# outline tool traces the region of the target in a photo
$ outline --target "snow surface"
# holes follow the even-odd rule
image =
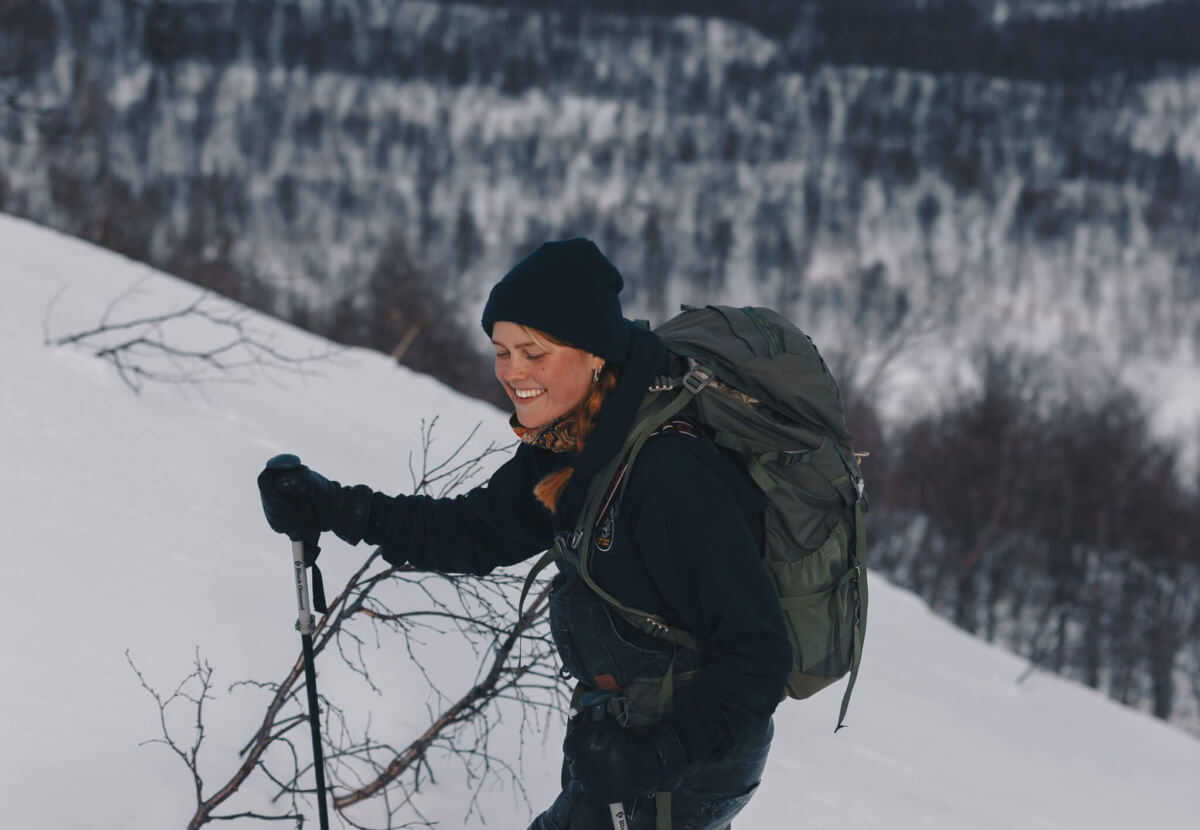
[[[7,472],[0,487],[4,524],[4,637],[0,644],[0,727],[6,828],[164,828],[184,826],[194,807],[192,783],[180,761],[161,745],[141,743],[159,736],[158,711],[126,662],[126,649],[151,684],[168,693],[189,671],[196,648],[216,671],[201,762],[207,788],[224,781],[261,714],[261,693],[224,690],[239,679],[278,680],[297,657],[288,543],[265,527],[253,480],[267,456],[290,450],[337,479],[408,492],[408,454],[417,448],[421,420],[436,416],[445,446],[481,422],[482,441],[511,442],[503,414],[397,366],[381,355],[353,350],[316,366],[317,375],[245,374],[246,383],[214,383],[201,388],[151,384],[134,396],[110,365],[73,346],[45,346],[43,325],[55,336],[92,326],[116,297],[135,285],[138,292],[113,310],[113,316],[185,306],[197,289],[131,261],[19,220],[0,215],[0,454]],[[779,709],[776,748],[759,791],[737,828],[1121,828],[1137,825],[1162,830],[1200,827],[1200,741],[1068,681],[1037,672],[1018,685],[1024,662],[952,628],[916,598],[874,577],[866,658],[845,731],[832,733],[842,686]],[[322,692],[335,692],[363,723],[369,715],[378,736],[402,745],[426,716],[422,687],[409,682],[406,653],[376,655],[382,696],[363,688],[327,653],[321,667]],[[544,737],[526,735],[520,766],[530,804],[506,786],[489,786],[480,797],[488,827],[520,827],[556,793],[561,726],[553,723]],[[450,768],[421,795],[422,810],[442,827],[482,826],[465,812],[466,787]],[[298,355],[326,348],[320,340],[276,321],[250,314],[249,320],[282,351]],[[340,585],[367,553],[328,539],[322,561],[329,586]],[[453,641],[434,643],[450,680],[470,680]],[[249,784],[239,809],[262,804],[270,789]],[[509,730],[506,754],[516,761],[519,735]],[[179,337],[210,337],[199,329]]]

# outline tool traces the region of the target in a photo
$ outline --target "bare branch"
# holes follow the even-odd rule
[[[339,810],[357,803],[372,796],[400,775],[421,761],[430,746],[442,731],[470,714],[479,703],[493,696],[499,687],[505,663],[522,635],[545,612],[550,588],[547,584],[542,590],[535,601],[520,619],[498,649],[487,676],[484,681],[471,689],[436,719],[425,732],[389,763],[382,773],[373,781],[356,791],[335,800],[334,804]],[[515,676],[523,674],[525,669],[518,668]]]
[[[268,379],[279,373],[303,376],[311,374],[311,364],[332,359],[343,350],[331,346],[305,355],[287,354],[271,344],[271,336],[252,327],[250,313],[204,292],[180,307],[164,312],[115,320],[117,310],[130,298],[142,293],[147,277],[129,287],[110,302],[97,325],[89,329],[55,337],[50,334],[50,316],[62,290],[51,300],[43,321],[43,341],[50,346],[75,346],[89,350],[93,355],[112,364],[122,381],[135,393],[140,393],[145,381],[196,384],[243,381],[246,371],[257,372]],[[177,327],[187,326],[192,338],[197,321],[206,329],[206,337],[213,345],[203,347],[179,344]]]
[[[202,661],[197,647],[194,660],[194,669],[179,684],[173,693],[165,698],[150,685],[134,663],[128,649],[125,654],[128,662],[142,686],[155,700],[159,708],[160,727],[163,737],[146,743],[160,743],[168,747],[189,768],[198,801],[201,796],[203,784],[198,767],[199,750],[204,738],[203,713],[203,702],[210,697],[212,668]],[[185,749],[176,742],[167,723],[167,709],[176,701],[181,699],[192,703],[196,709],[196,722],[194,738],[190,746]],[[199,693],[194,696],[186,691],[194,682],[199,685]]]
[[[295,821],[298,827],[302,827],[304,819],[301,814],[295,814],[291,813],[279,815],[265,815],[249,811],[240,813],[224,815],[215,815],[211,816],[211,820],[217,821],[226,820],[234,820],[246,818],[267,821]]]

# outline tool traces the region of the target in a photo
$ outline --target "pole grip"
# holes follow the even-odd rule
[[[315,630],[315,620],[312,610],[307,579],[303,541],[292,541],[293,557],[293,571],[298,607],[298,617],[296,626],[302,635],[311,635]]]
[[[624,804],[619,802],[614,802],[609,804],[610,811],[614,830],[628,830],[628,826],[625,815]]]

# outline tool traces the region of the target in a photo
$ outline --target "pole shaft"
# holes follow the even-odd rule
[[[319,703],[316,686],[316,675],[312,636],[315,629],[315,621],[311,609],[305,565],[304,542],[293,541],[293,569],[299,615],[296,626],[301,633],[303,658],[313,751],[313,765],[315,776],[320,830],[329,830],[325,792],[325,776],[319,716]]]
[[[317,799],[319,815],[319,825],[322,830],[328,830],[329,825],[325,795],[325,787],[322,743],[319,722],[319,705],[316,686],[315,664],[311,634],[302,634],[302,642],[310,725],[312,738]]]

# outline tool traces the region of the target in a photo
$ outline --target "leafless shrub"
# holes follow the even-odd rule
[[[324,752],[333,807],[344,825],[365,828],[348,809],[365,801],[382,810],[384,829],[429,825],[414,797],[447,768],[470,783],[474,794],[466,812],[478,811],[477,796],[488,784],[506,781],[524,798],[513,750],[491,744],[501,702],[516,703],[522,735],[540,731],[566,708],[566,691],[557,671],[547,623],[549,584],[534,589],[524,611],[518,617],[515,600],[524,578],[508,573],[464,577],[386,565],[378,548],[370,554],[329,605],[312,638],[316,658],[331,648],[367,688],[379,692],[370,668],[371,645],[405,652],[428,687],[427,723],[409,735],[383,735],[371,726],[355,732],[342,704],[323,695]],[[211,698],[212,668],[197,655],[195,668],[170,696],[157,693],[138,672],[140,684],[154,697],[161,713],[176,703],[191,703],[196,709],[191,742],[171,733],[164,715],[161,737],[151,742],[165,745],[184,762],[195,785],[196,809],[187,826],[191,830],[213,821],[235,818],[303,822],[302,804],[312,799],[312,790],[301,783],[311,777],[310,751],[293,743],[293,730],[306,724],[302,659],[298,655],[281,681],[243,680],[229,688],[255,688],[270,694],[259,726],[220,785],[204,786],[198,750],[205,736],[203,703]],[[447,495],[473,479],[488,456],[506,449],[490,445],[470,456],[466,448],[474,432],[438,462],[431,459],[436,419],[422,426],[420,458],[413,468],[414,494]],[[421,647],[445,635],[461,637],[478,659],[473,679],[467,688],[448,688],[438,666],[425,664]],[[289,806],[285,811],[219,812],[253,775],[268,779]]]

